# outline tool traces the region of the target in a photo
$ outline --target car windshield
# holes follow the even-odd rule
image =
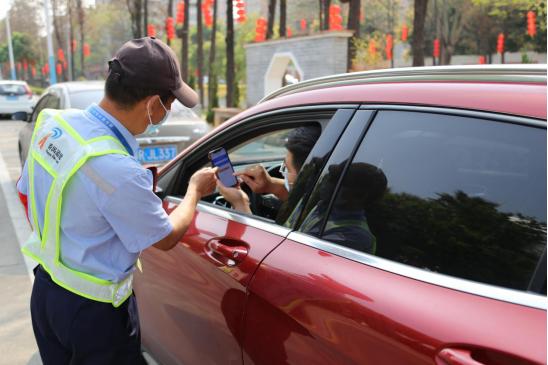
[[[199,120],[199,118],[195,112],[191,109],[182,105],[178,100],[175,100],[172,104],[170,109],[171,109],[170,119],[171,118],[176,119],[195,120]]]
[[[94,103],[98,103],[102,98],[104,94],[104,89],[89,89],[91,90],[86,90],[74,92],[70,93],[70,104],[71,108],[79,109],[83,109],[87,108],[90,104]]]
[[[27,93],[25,86],[22,84],[0,84],[0,94],[3,95],[23,95]]]

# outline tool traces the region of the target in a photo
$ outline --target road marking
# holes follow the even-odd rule
[[[16,188],[11,179],[4,159],[0,150],[0,187],[4,195],[7,207],[20,248],[30,235],[31,229],[27,220],[25,212],[23,207],[19,200]],[[32,269],[38,264],[25,255],[22,255],[26,266],[28,275],[32,283],[34,279],[34,275]]]

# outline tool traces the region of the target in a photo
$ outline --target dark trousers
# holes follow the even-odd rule
[[[133,295],[118,308],[114,308],[111,304],[94,301],[75,294],[61,287],[52,281],[48,273],[39,266],[35,270],[35,279],[31,299],[31,312],[33,329],[41,357],[44,365],[58,365],[69,364],[73,365],[132,364],[147,364],[141,353],[139,322],[136,301]]]

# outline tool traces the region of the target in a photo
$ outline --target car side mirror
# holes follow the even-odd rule
[[[12,115],[11,118],[13,120],[27,121],[28,123],[29,115],[27,112],[21,111],[19,112],[17,112]]]

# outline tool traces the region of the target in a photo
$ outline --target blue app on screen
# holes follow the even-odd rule
[[[237,178],[233,175],[234,171],[226,150],[223,148],[210,152],[210,158],[213,166],[218,168],[217,176],[220,180],[224,186],[231,187],[237,185]]]

